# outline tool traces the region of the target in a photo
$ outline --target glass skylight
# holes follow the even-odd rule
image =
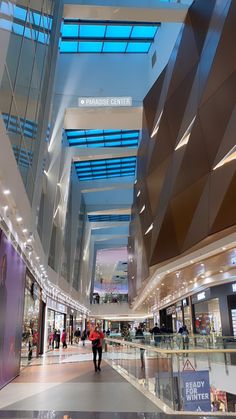
[[[24,118],[17,118],[16,116],[7,114],[8,113],[2,113],[2,117],[6,127],[7,131],[21,134],[22,132],[24,136],[30,138],[35,138],[37,133],[37,124],[32,121],[23,119]]]
[[[127,176],[134,176],[136,167],[136,157],[132,156],[131,157],[115,158],[102,160],[79,161],[74,163],[77,174],[80,181],[89,180],[104,179]]]
[[[116,221],[123,222],[129,222],[131,217],[130,216],[129,214],[122,214],[118,215],[88,215],[88,218],[90,222],[108,222],[106,221],[113,222],[118,222]]]
[[[67,130],[66,132],[68,141],[70,146],[77,147],[123,147],[137,147],[139,140],[139,130]]]
[[[77,19],[65,19],[62,26],[62,33],[60,45],[60,52],[63,53],[87,53],[146,53],[148,52],[153,41],[160,23],[143,23],[135,22],[85,21]]]
[[[48,44],[49,42],[49,38],[52,25],[52,16],[43,15],[38,11],[21,6],[17,5],[10,5],[5,1],[0,2],[0,3],[0,12],[1,16],[0,23],[0,28],[8,30],[18,35],[23,36],[26,38],[36,40],[41,43]],[[11,20],[13,15],[13,21]]]

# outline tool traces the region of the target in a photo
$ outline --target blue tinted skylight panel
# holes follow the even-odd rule
[[[117,53],[121,53],[125,52],[127,46],[127,42],[104,42],[103,51],[104,52]]]
[[[134,26],[132,31],[131,38],[146,38],[153,39],[157,30],[157,27],[155,26]]]
[[[78,27],[79,29],[78,25],[69,24],[67,25],[64,24],[62,28],[62,37],[78,37]]]
[[[106,38],[127,38],[129,37],[131,32],[132,26],[124,25],[125,26],[115,25],[112,26],[108,24],[106,34]]]
[[[121,142],[119,141],[115,141],[117,142],[112,142],[106,143],[106,147],[115,147],[113,146],[117,147],[121,146]]]
[[[103,130],[87,130],[85,131],[86,135],[91,135],[96,134],[100,135],[103,134]]]
[[[25,28],[24,33],[24,37],[31,39],[32,36],[30,28],[26,27]]]
[[[105,135],[104,138],[108,140],[111,139],[120,139],[121,138],[121,134],[116,134],[118,135]]]
[[[38,42],[45,43],[46,43],[47,37],[45,33],[41,32],[39,32],[38,35]]]
[[[12,7],[7,3],[9,2],[3,1],[2,1],[0,5],[0,12],[6,15],[11,15],[12,13]]]
[[[33,19],[33,23],[38,26],[42,25],[41,24],[41,15],[35,12],[30,12],[31,15],[32,13]]]
[[[79,52],[101,52],[103,43],[101,42],[80,42],[79,45]]]
[[[97,37],[104,37],[106,26],[104,25],[80,25],[80,29],[79,36],[82,37],[96,38]]]
[[[13,9],[13,14],[14,18],[21,19],[19,20],[25,21],[26,19],[27,14],[27,10],[21,7],[19,7],[15,5]]]
[[[122,138],[138,138],[138,133],[123,133],[122,136]]]
[[[14,32],[15,33],[22,36],[24,31],[24,26],[23,26],[19,24],[13,23],[12,27]]]
[[[67,41],[66,42],[62,41],[60,47],[60,51],[63,52],[69,52],[74,53],[72,52],[77,52],[78,43],[77,42],[73,42]]]
[[[0,19],[0,28],[5,29],[11,31],[12,27],[12,22],[9,21],[5,19]]]
[[[139,42],[131,43],[131,41],[128,45],[126,52],[135,53],[146,53],[148,52],[151,45],[151,43],[137,43]]]

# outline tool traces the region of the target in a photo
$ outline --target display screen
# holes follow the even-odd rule
[[[103,295],[108,293],[127,294],[128,292],[127,267],[127,260],[128,256],[126,247],[121,248],[97,250],[96,260],[96,264],[94,286],[94,292]]]

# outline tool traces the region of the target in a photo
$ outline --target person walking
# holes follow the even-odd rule
[[[61,341],[63,346],[63,350],[65,348],[67,348],[66,337],[66,332],[64,328],[62,332]]]
[[[59,349],[60,345],[60,338],[61,334],[59,328],[56,332],[56,349]]]
[[[155,323],[155,325],[152,330],[151,332],[153,336],[154,340],[154,342],[155,346],[159,346],[160,344],[161,339],[160,332],[160,328],[159,328],[157,323]]]
[[[141,323],[140,323],[137,329],[136,328],[135,338],[140,340],[140,343],[144,344],[145,342],[145,340],[143,331],[143,327]],[[145,368],[144,356],[145,350],[144,348],[140,348],[140,352],[141,368]]]
[[[186,325],[183,325],[182,330],[181,337],[182,335],[183,350],[189,349],[189,332]],[[186,354],[185,352],[185,356],[188,356],[187,352]]]
[[[87,335],[86,329],[82,332],[81,341],[83,342],[83,346],[85,346],[85,342]]]
[[[79,340],[81,336],[81,333],[79,328],[77,328],[74,334],[75,338],[75,343],[78,344],[79,344]]]
[[[100,364],[101,366],[102,354],[102,342],[104,338],[104,334],[101,330],[99,325],[97,325],[94,330],[90,332],[89,339],[92,343],[93,359],[94,366],[95,370],[95,372],[100,371],[101,371]],[[98,364],[97,361],[97,353],[98,355]]]

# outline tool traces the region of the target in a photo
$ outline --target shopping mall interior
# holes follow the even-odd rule
[[[0,165],[0,418],[82,419],[135,419],[207,417],[236,417],[236,141],[236,0],[0,0],[0,132],[1,142]]]

